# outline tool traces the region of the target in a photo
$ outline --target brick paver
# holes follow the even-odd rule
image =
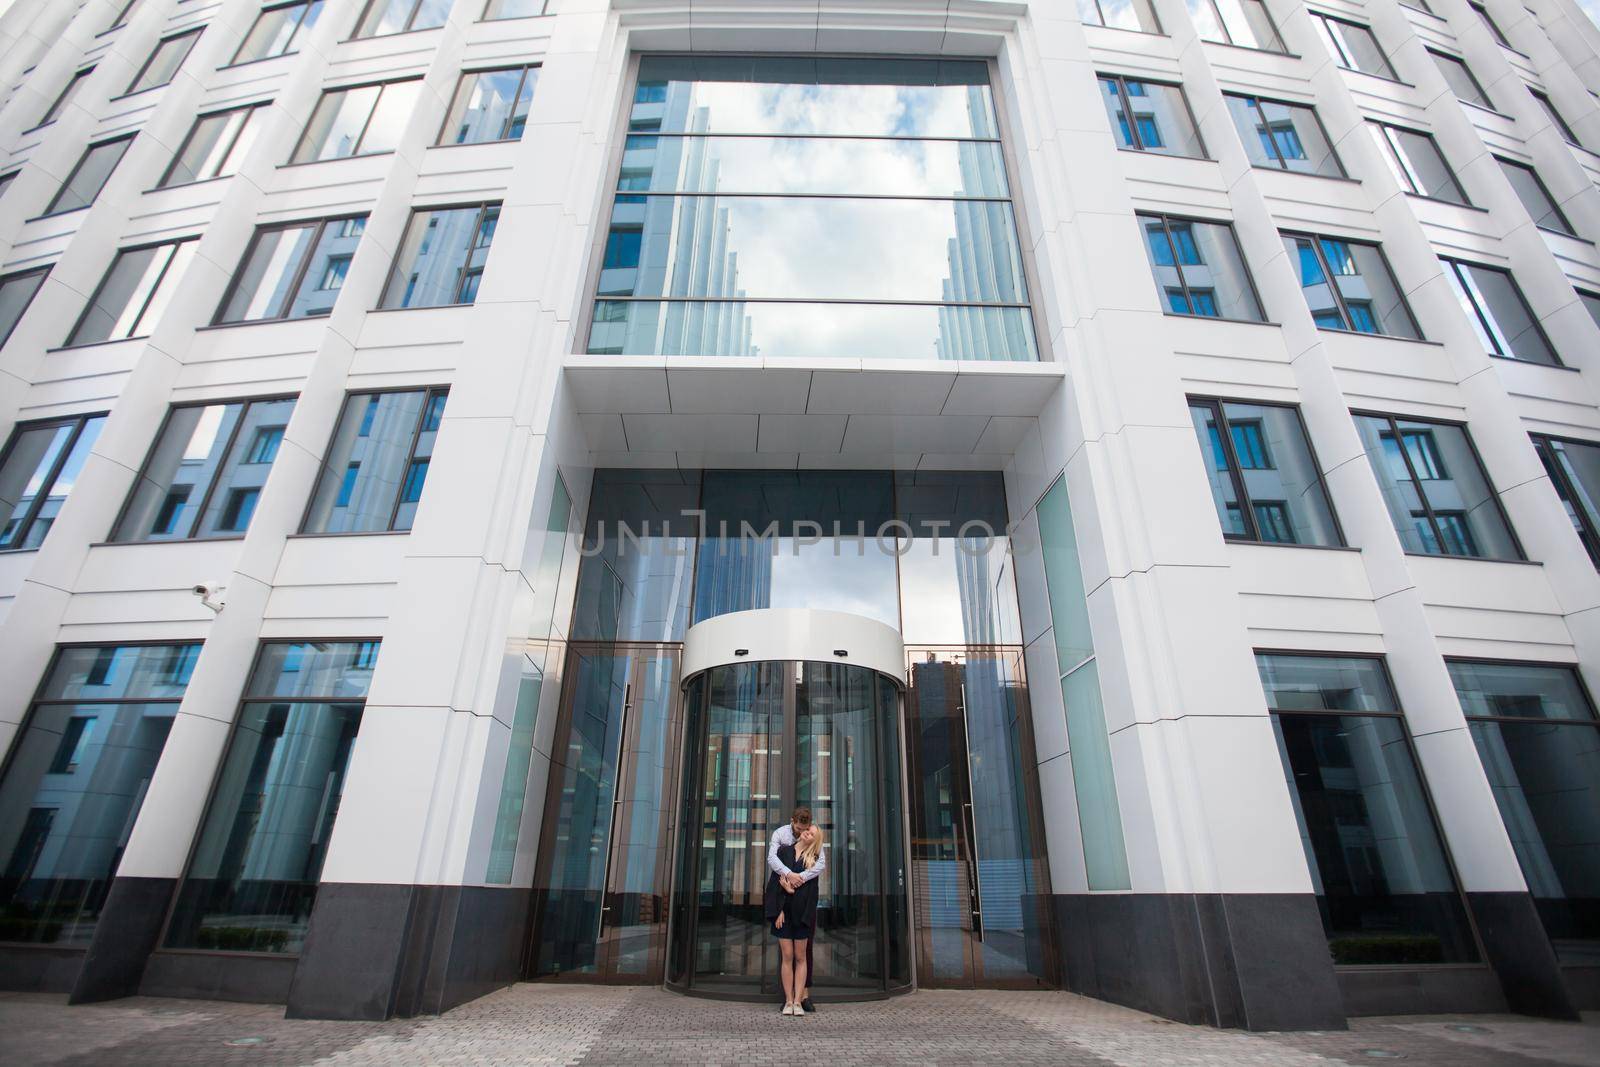
[[[925,991],[883,1002],[829,1006],[803,1019],[783,1018],[772,1006],[695,1000],[654,989],[522,983],[434,1018],[373,1023],[285,1020],[281,1007],[143,998],[69,1008],[60,996],[0,993],[0,1065],[258,1065],[262,1067],[491,1064],[569,1065],[700,1064],[758,1067],[788,1063],[802,1047],[808,1062],[834,1067],[846,1064],[1003,1064],[1007,1067],[1140,1067],[1318,1067],[1398,1061],[1453,1067],[1600,1066],[1600,1015],[1577,1025],[1509,1016],[1441,1016],[1353,1020],[1350,1031],[1257,1035],[1181,1025],[1146,1014],[1062,992]]]

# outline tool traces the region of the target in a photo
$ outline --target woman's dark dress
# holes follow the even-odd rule
[[[779,883],[779,874],[770,871],[764,899],[765,916],[770,923],[774,923],[780,913],[785,916],[783,928],[773,927],[774,936],[795,940],[809,939],[814,932],[819,890],[817,878],[809,879],[791,894],[786,892]],[[807,868],[797,859],[794,845],[781,845],[777,854],[778,860],[795,873],[801,873]]]

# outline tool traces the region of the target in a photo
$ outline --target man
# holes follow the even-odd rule
[[[821,851],[814,866],[798,874],[791,872],[778,858],[778,850],[784,846],[795,846],[799,839],[812,824],[812,813],[808,806],[800,805],[793,810],[790,823],[779,826],[771,836],[767,856],[767,863],[770,869],[779,876],[780,883],[785,892],[792,893],[805,882],[818,877],[826,869],[826,845]],[[805,1012],[812,1013],[816,1010],[809,996],[809,983],[813,974],[812,948],[815,937],[806,940],[806,966],[807,986],[802,995],[801,1006]]]

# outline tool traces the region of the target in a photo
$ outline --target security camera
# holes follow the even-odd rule
[[[214,612],[220,613],[225,605],[225,595],[226,586],[218,581],[209,581],[196,584],[192,587],[192,593],[201,599],[203,605]]]

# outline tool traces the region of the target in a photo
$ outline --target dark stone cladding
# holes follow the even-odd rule
[[[12,992],[70,993],[81,968],[85,952],[82,947],[62,948],[46,945],[2,945],[0,949],[0,990]]]
[[[298,961],[296,957],[253,953],[158,951],[149,958],[139,992],[143,995],[276,1004],[285,1003]]]
[[[1063,984],[1071,991],[1193,1024],[1256,1030],[1329,1030],[1346,1028],[1345,1015],[1315,897],[1308,894],[1085,894],[1053,897]]]
[[[1340,967],[1336,975],[1349,1016],[1498,1013],[1507,1012],[1507,1003],[1500,984],[1491,968],[1482,965],[1404,966]]]
[[[156,947],[170,902],[177,886],[177,879],[124,877],[114,878],[95,928],[95,932],[70,992],[69,1003],[86,1003],[126,997],[139,993],[147,962]]]
[[[1524,892],[1470,892],[1466,895],[1490,964],[1498,976],[1508,1006],[1516,1013],[1576,1021],[1579,1016],[1531,894]]]
[[[325,883],[319,887],[304,949],[287,996],[287,1017],[370,1020],[440,1013],[514,982],[520,977],[530,890],[506,888]]]
[[[1576,1007],[1581,1011],[1600,1011],[1600,966],[1576,965],[1563,966],[1563,977]]]

